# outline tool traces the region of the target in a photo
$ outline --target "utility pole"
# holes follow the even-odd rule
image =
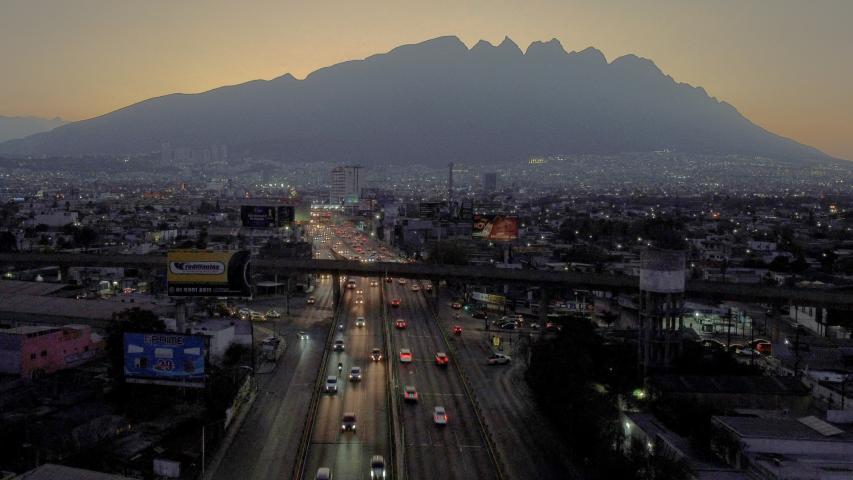
[[[731,338],[732,316],[732,310],[733,309],[729,308],[727,316],[727,338],[726,347],[727,351],[730,350],[731,342]]]

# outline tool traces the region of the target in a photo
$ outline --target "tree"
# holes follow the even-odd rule
[[[0,252],[13,252],[17,250],[17,240],[14,234],[5,230],[0,233]]]

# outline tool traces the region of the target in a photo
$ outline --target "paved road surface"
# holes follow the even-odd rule
[[[357,288],[363,290],[364,304],[355,304],[356,290],[344,289],[342,316],[344,332],[336,331],[336,338],[343,338],[345,342],[345,352],[330,352],[327,369],[324,375],[338,376],[337,366],[339,362],[343,364],[343,373],[339,378],[339,390],[337,394],[324,394],[320,399],[307,457],[304,478],[313,479],[318,467],[331,467],[334,479],[369,479],[369,462],[372,455],[380,454],[390,463],[389,435],[386,399],[387,378],[384,363],[370,361],[371,348],[384,346],[381,320],[380,287],[370,287],[368,279],[359,278]],[[344,412],[354,412],[357,416],[357,433],[342,433],[340,429]],[[360,366],[363,374],[362,382],[352,382],[347,379],[351,366]],[[358,316],[365,316],[366,327],[357,327],[355,323]]]
[[[306,306],[303,314],[292,319],[278,319],[276,328],[287,344],[286,349],[272,373],[256,375],[259,389],[257,398],[213,478],[224,480],[238,479],[245,480],[257,480],[290,478],[317,371],[322,357],[325,340],[331,322],[331,290],[328,285],[320,284],[314,294],[317,299],[315,306]],[[307,332],[310,339],[300,341],[295,333],[300,330]]]
[[[495,467],[487,451],[477,419],[456,371],[455,359],[451,358],[449,367],[440,367],[435,364],[434,357],[437,352],[446,350],[436,323],[432,318],[423,292],[411,292],[411,281],[406,285],[399,285],[396,279],[393,284],[382,283],[386,289],[386,299],[400,298],[402,302],[401,308],[389,308],[389,319],[403,318],[410,322],[406,330],[393,329],[394,358],[401,386],[412,385],[417,387],[420,397],[418,404],[402,404],[402,422],[405,440],[405,457],[408,474],[410,479],[490,479],[497,478]],[[440,405],[445,407],[449,418],[447,426],[441,427],[434,424],[432,416],[433,408]],[[399,360],[399,348],[410,348],[413,352],[414,361],[410,364],[402,364]]]
[[[491,333],[483,331],[484,322],[470,317],[468,313],[450,309],[451,300],[444,296],[440,302],[439,317],[441,326],[448,332],[458,323],[464,330],[460,337],[452,336],[450,341],[454,342],[458,355],[457,361],[465,371],[491,433],[509,479],[563,479],[578,478],[577,471],[567,459],[558,439],[558,434],[536,408],[533,397],[524,380],[524,361],[515,350],[517,345],[507,342],[503,353],[513,356],[512,366],[488,366],[485,362],[492,349],[490,343]],[[505,342],[512,338],[513,342],[517,342],[518,334],[502,333]],[[461,312],[461,320],[454,319],[454,314]]]

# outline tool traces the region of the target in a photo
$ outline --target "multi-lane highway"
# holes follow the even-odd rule
[[[248,480],[278,479],[290,477],[295,460],[304,421],[307,415],[315,378],[325,346],[325,339],[331,323],[331,290],[328,285],[320,284],[314,294],[317,300],[315,305],[306,307],[302,314],[291,319],[284,318],[275,321],[280,324],[275,328],[286,343],[285,351],[270,373],[255,375],[258,387],[257,397],[223,459],[212,474],[211,478],[226,480],[238,478]],[[299,339],[298,330],[308,333],[308,339]]]
[[[388,464],[390,460],[387,390],[388,381],[384,362],[388,360],[376,361],[370,359],[372,348],[380,348],[385,353],[381,313],[380,286],[371,287],[368,279],[355,278],[356,287],[344,291],[339,323],[344,328],[335,330],[334,340],[344,340],[344,351],[330,351],[323,377],[331,376],[337,379],[338,391],[334,393],[323,393],[319,401],[304,468],[304,478],[313,479],[319,468],[330,468],[334,478],[351,479],[369,478],[371,456],[382,455]],[[354,413],[356,417],[356,432],[342,431],[342,419],[346,412]],[[350,381],[349,374],[354,366],[360,367],[362,376],[361,381]],[[358,317],[364,317],[365,326],[357,326]],[[364,303],[357,303],[357,298],[362,298]],[[342,367],[339,375],[338,366],[339,362]]]
[[[394,328],[392,338],[396,378],[399,383],[393,394],[402,395],[401,389],[408,385],[416,387],[419,397],[418,403],[406,403],[401,406],[406,469],[409,478],[416,479],[486,479],[497,478],[497,470],[490,456],[472,404],[466,394],[457,370],[456,359],[451,357],[448,366],[437,366],[435,359],[436,353],[447,352],[446,344],[432,315],[423,291],[412,292],[412,281],[402,286],[397,278],[393,283],[383,283],[387,300],[400,299],[400,308],[388,307],[389,320],[393,323],[399,318],[407,322],[407,329]],[[437,425],[433,419],[433,408],[442,405],[447,413],[447,426]],[[414,356],[411,363],[400,363],[399,349],[410,348]]]

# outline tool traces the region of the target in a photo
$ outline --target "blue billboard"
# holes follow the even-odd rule
[[[203,387],[206,356],[205,336],[199,335],[190,335],[166,333],[124,333],[124,371],[125,381],[131,383],[147,383],[196,387]]]

